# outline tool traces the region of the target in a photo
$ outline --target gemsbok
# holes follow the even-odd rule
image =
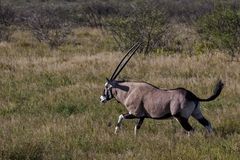
[[[119,74],[140,46],[140,43],[136,43],[126,54],[118,65],[110,78],[106,78],[106,81],[103,93],[99,100],[104,103],[114,98],[126,108],[128,112],[120,115],[115,128],[115,133],[117,133],[122,123],[123,119],[138,119],[136,124],[134,128],[134,133],[136,136],[137,131],[141,126],[145,118],[158,119],[162,119],[175,118],[188,133],[194,131],[188,120],[190,116],[194,117],[197,121],[205,127],[210,134],[212,131],[212,127],[209,121],[205,118],[200,110],[199,101],[211,101],[217,98],[220,94],[222,90],[224,85],[220,79],[214,88],[213,94],[209,98],[203,99],[198,97],[190,91],[184,88],[168,89],[161,89],[151,84],[144,82],[120,81],[116,79]]]

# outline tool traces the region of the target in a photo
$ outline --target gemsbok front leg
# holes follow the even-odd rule
[[[137,129],[138,131],[143,123],[144,119],[142,116],[137,122],[134,129],[134,134],[136,137],[137,133]]]
[[[115,134],[117,134],[119,129],[121,126],[123,120],[126,119],[132,119],[137,118],[137,117],[129,113],[125,113],[127,114],[122,114],[119,116],[117,124],[115,128]]]

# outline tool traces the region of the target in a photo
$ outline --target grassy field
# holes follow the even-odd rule
[[[224,159],[237,160],[240,156],[240,62],[229,61],[229,57],[222,53],[216,53],[197,55],[190,57],[186,55],[178,55],[166,56],[153,54],[149,56],[136,55],[127,66],[120,75],[120,79],[139,80],[146,81],[162,88],[168,88],[183,87],[187,88],[203,98],[210,96],[214,85],[219,78],[225,82],[225,88],[218,99],[209,103],[202,103],[201,107],[204,114],[211,122],[214,128],[214,135],[207,136],[203,127],[191,118],[190,123],[196,128],[196,132],[189,137],[184,134],[180,125],[174,120],[159,121],[149,120],[145,121],[137,137],[134,137],[133,131],[135,120],[124,121],[122,129],[118,135],[113,134],[118,115],[127,111],[122,106],[113,100],[105,105],[100,104],[99,100],[105,81],[105,77],[109,77],[123,54],[111,50],[114,46],[110,37],[103,35],[97,30],[85,28],[76,30],[75,43],[67,44],[56,50],[50,50],[46,45],[37,43],[28,32],[15,32],[10,42],[0,42],[0,159],[118,159],[184,159],[219,160]]]

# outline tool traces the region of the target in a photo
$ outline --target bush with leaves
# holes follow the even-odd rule
[[[220,7],[222,8],[217,9],[210,14],[203,17],[198,21],[199,32],[205,40],[206,40],[211,43],[211,47],[226,50],[228,54],[229,54],[233,57],[240,53],[240,10],[228,7],[230,8],[224,8]]]
[[[35,38],[40,42],[44,42],[48,44],[51,48],[56,48],[60,46],[67,41],[67,36],[71,33],[71,25],[64,19],[60,17],[57,13],[56,9],[52,8],[45,7],[31,14],[27,21],[29,27]]]
[[[11,36],[12,32],[11,28],[10,27],[14,22],[15,16],[15,12],[13,8],[12,7],[8,5],[3,5],[0,1],[0,41],[8,41],[10,36]]]
[[[122,50],[123,50],[130,47],[135,42],[140,40],[144,42],[144,48],[141,48],[142,52],[146,54],[147,54],[153,50],[161,46],[161,39],[164,33],[164,32],[166,25],[166,18],[164,12],[158,8],[158,6],[149,2],[143,2],[135,5],[131,5],[132,9],[130,10],[132,11],[127,14],[123,15],[119,15],[116,17],[114,17],[107,19],[106,24],[106,29],[111,32],[116,42],[120,48]]]

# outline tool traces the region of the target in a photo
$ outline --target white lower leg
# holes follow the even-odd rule
[[[134,134],[136,137],[137,133],[137,125],[135,125],[134,130]]]
[[[119,129],[119,127],[117,125],[115,128],[115,132],[114,132],[116,135]]]
[[[115,128],[115,133],[116,135],[121,125],[122,121],[124,118],[125,117],[121,114],[119,117],[117,124]]]

